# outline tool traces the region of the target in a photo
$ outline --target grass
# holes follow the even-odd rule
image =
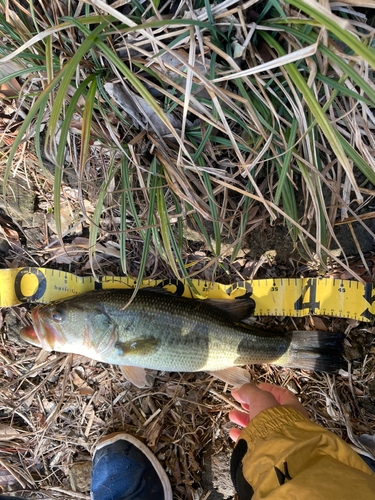
[[[156,7],[156,3],[130,3],[126,15],[99,0],[91,1],[76,9],[72,3],[49,10],[30,3],[30,12],[13,0],[3,1],[0,21],[2,62],[12,61],[18,69],[2,77],[2,84],[19,78],[25,115],[7,158],[3,188],[4,198],[16,153],[25,136],[35,139],[36,153],[44,173],[45,158],[55,166],[53,207],[60,244],[64,245],[60,220],[60,201],[63,183],[75,176],[78,189],[77,205],[90,225],[90,261],[95,253],[95,242],[105,234],[120,245],[123,272],[131,274],[126,249],[128,234],[137,232],[145,244],[140,274],[145,273],[145,258],[150,252],[163,260],[176,278],[189,275],[180,254],[189,224],[195,226],[211,255],[213,269],[224,260],[223,242],[232,247],[232,262],[236,259],[249,223],[249,215],[259,202],[263,220],[287,226],[288,235],[305,261],[318,260],[322,273],[337,257],[330,247],[339,245],[333,228],[335,220],[358,216],[358,207],[370,199],[375,179],[373,141],[366,132],[371,126],[375,95],[371,81],[375,62],[371,27],[361,22],[353,7],[332,11],[297,0],[286,3],[261,2],[237,11],[232,1],[227,8],[205,2],[194,2],[194,8],[204,8],[197,20],[178,14],[171,19],[163,19],[169,5]],[[108,211],[121,214],[111,233],[103,233],[102,221]],[[90,197],[97,207],[92,218],[84,210],[84,200]],[[102,162],[93,175],[89,159],[100,153]],[[120,102],[108,92],[108,83],[123,96]],[[233,59],[234,43],[243,53],[242,59]],[[81,125],[73,134],[70,124],[73,116]],[[141,130],[147,131],[143,141],[135,142]],[[153,206],[150,185],[157,192]],[[112,206],[104,207],[109,193]],[[146,228],[139,218],[141,213],[147,221]],[[260,16],[256,25],[251,19]],[[281,209],[275,212],[272,202]]]

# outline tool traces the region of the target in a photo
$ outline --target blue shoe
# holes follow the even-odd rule
[[[93,459],[91,481],[91,500],[172,500],[172,492],[168,476],[151,450],[134,436],[124,433],[115,433],[107,436],[99,443],[95,450]]]

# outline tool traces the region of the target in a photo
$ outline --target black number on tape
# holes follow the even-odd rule
[[[372,283],[366,283],[365,286],[365,295],[363,296],[366,301],[372,306],[372,305],[375,300],[375,296],[372,296],[373,288],[374,288]],[[371,312],[369,310],[367,307],[365,311],[361,313],[361,317],[362,316],[370,320],[371,320],[372,316]]]
[[[300,296],[300,298],[295,302],[294,306],[296,310],[300,310],[308,308],[312,314],[315,313],[315,309],[320,307],[320,301],[316,302],[316,294],[317,284],[315,279],[308,279],[307,284],[304,290],[304,294]],[[310,291],[310,295],[308,303],[303,301],[304,296],[309,289]]]
[[[46,290],[47,283],[44,275],[41,271],[36,268],[24,268],[19,271],[15,278],[14,287],[15,293],[20,302],[27,303],[34,302],[42,298]],[[24,276],[29,274],[33,274],[38,280],[38,286],[36,291],[30,296],[26,296],[22,293],[21,288],[21,283]]]
[[[185,288],[183,282],[180,281],[176,279],[168,279],[157,285],[158,288],[163,288],[168,285],[173,285],[176,287],[176,291],[171,293],[174,293],[175,295],[182,296]]]
[[[237,282],[232,285],[225,290],[228,296],[230,296],[233,291],[239,288],[244,288],[246,293],[236,298],[248,298],[252,295],[253,291],[253,288],[250,283],[246,282]]]

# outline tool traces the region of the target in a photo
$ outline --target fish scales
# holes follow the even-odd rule
[[[169,371],[213,371],[223,369],[229,366],[269,362],[275,361],[284,354],[290,343],[288,336],[254,333],[251,329],[232,323],[222,311],[201,301],[149,292],[139,293],[127,309],[120,310],[130,298],[132,291],[120,295],[103,292],[102,297],[97,297],[104,305],[107,312],[119,326],[119,340],[124,343],[129,343],[133,339],[155,337],[160,343],[158,347],[151,355],[129,354],[125,362],[133,366],[140,366]],[[113,362],[121,364],[124,360],[121,353],[113,353]]]

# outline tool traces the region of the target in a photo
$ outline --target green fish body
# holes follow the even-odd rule
[[[148,290],[140,290],[128,306],[133,290],[116,289],[92,292],[76,297],[37,307],[32,311],[33,327],[26,327],[20,332],[23,338],[33,344],[48,350],[81,354],[106,363],[168,371],[194,372],[199,371],[213,372],[231,367],[249,364],[266,363],[331,371],[335,369],[340,355],[342,338],[328,333],[323,341],[325,332],[304,332],[272,333],[259,331],[244,324],[232,321],[230,314],[204,300],[196,300]]]

